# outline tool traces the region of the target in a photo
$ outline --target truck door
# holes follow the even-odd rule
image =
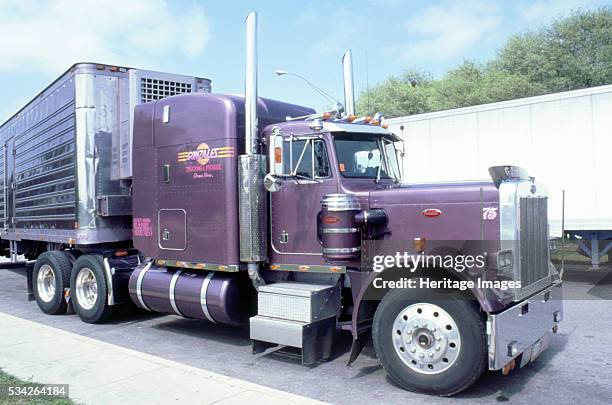
[[[271,204],[271,242],[273,251],[282,256],[282,263],[289,264],[313,263],[322,260],[322,251],[317,232],[318,215],[320,211],[320,202],[323,195],[337,192],[337,181],[332,177],[325,140],[312,138],[314,139],[285,140],[283,151],[284,172],[293,175],[283,178],[280,191],[272,193]]]

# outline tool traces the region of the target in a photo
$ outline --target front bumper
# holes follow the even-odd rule
[[[516,305],[500,313],[488,316],[487,327],[489,354],[489,370],[499,370],[520,356],[520,363],[516,365],[521,367],[533,360],[543,351],[547,348],[549,341],[549,333],[562,319],[563,314],[562,297],[562,283],[558,282],[552,286],[527,298]]]

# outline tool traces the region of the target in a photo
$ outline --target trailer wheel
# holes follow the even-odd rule
[[[478,306],[455,291],[442,291],[395,289],[385,296],[377,309],[374,317],[372,334],[375,351],[380,361],[392,380],[401,387],[408,390],[425,392],[445,396],[451,396],[467,388],[475,382],[484,371],[487,353],[485,324],[478,312]]]
[[[68,287],[69,283],[71,266],[70,262],[63,252],[59,251],[49,251],[41,254],[36,261],[34,267],[32,275],[33,292],[38,306],[44,313],[54,315],[66,313],[67,305],[64,296],[64,289]]]
[[[71,291],[71,298],[74,309],[83,322],[90,323],[101,323],[108,319],[112,312],[112,307],[108,305],[106,277],[103,268],[104,265],[102,257],[98,255],[82,255],[76,261],[73,267],[70,281]]]

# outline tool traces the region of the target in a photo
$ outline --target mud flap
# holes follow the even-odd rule
[[[372,326],[372,322],[373,321],[369,320],[359,325],[356,333],[353,333],[353,341],[351,346],[351,350],[349,360],[346,366],[350,366],[357,358],[365,346],[371,339]]]
[[[33,271],[35,263],[35,261],[30,261],[26,263],[26,269],[27,291],[27,298],[28,302],[33,301],[35,301],[35,298],[33,288]]]

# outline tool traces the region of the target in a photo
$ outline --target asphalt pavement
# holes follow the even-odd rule
[[[578,403],[609,404],[612,394],[612,273],[603,271],[567,270],[564,277],[566,294],[570,299],[565,301],[565,316],[558,334],[552,336],[551,346],[533,363],[504,377],[498,372],[486,372],[474,386],[451,399],[435,397],[404,391],[388,380],[371,347],[367,347],[352,366],[346,367],[350,345],[350,333],[339,332],[335,356],[332,361],[313,367],[303,367],[297,357],[281,353],[253,356],[251,352],[248,328],[236,328],[211,324],[204,321],[182,319],[176,316],[157,315],[127,307],[112,322],[102,325],[85,324],[75,315],[48,316],[40,312],[35,302],[27,302],[25,269],[0,269],[0,312],[29,320],[187,365],[306,397],[336,404],[463,403],[489,403],[496,402],[552,404]],[[52,346],[47,350],[63,350],[68,357],[71,348]]]

